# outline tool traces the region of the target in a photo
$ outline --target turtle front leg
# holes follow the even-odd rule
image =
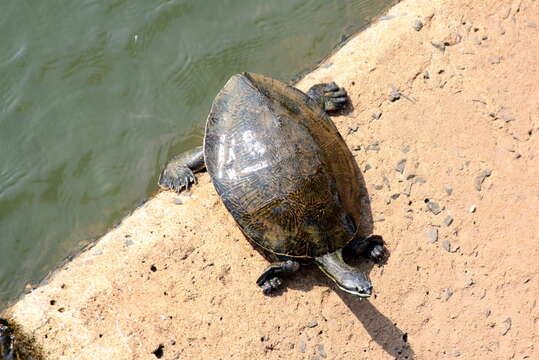
[[[183,189],[189,190],[190,186],[197,183],[197,180],[194,173],[205,169],[204,155],[202,146],[190,150],[176,156],[170,161],[162,172],[158,181],[159,185],[167,189],[172,189],[179,193]]]
[[[326,112],[331,112],[343,109],[349,100],[349,98],[346,92],[343,88],[339,88],[334,82],[328,84],[326,83],[317,84],[313,86],[308,90],[307,95],[319,103],[323,107]]]
[[[383,262],[388,256],[389,252],[385,246],[382,237],[378,235],[372,235],[367,238],[360,238],[352,240],[346,247],[348,249],[352,251],[355,255],[360,256],[364,256],[372,260],[377,263]]]
[[[300,267],[299,262],[291,260],[287,260],[282,262],[272,263],[261,275],[256,281],[257,285],[261,287],[265,295],[269,295],[280,287],[282,283],[280,277],[284,276],[288,276],[293,273],[297,271]]]

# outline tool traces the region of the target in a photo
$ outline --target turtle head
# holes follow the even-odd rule
[[[337,251],[315,258],[315,262],[324,273],[330,278],[344,291],[357,296],[364,297],[370,297],[372,293],[372,284],[365,274],[350,266],[343,260],[342,253],[342,249],[337,250]]]
[[[351,270],[344,273],[339,277],[333,279],[339,287],[346,292],[355,295],[362,297],[370,297],[372,293],[372,284],[365,274],[357,270]]]

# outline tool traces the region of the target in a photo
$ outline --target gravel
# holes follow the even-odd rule
[[[449,298],[453,295],[453,292],[448,288],[445,289],[444,288],[442,294],[441,299],[442,301],[447,302]]]
[[[310,328],[314,328],[314,327],[318,326],[318,322],[315,320],[314,320],[310,321],[310,322],[306,324],[306,327]]]
[[[397,89],[393,88],[392,88],[389,96],[388,97],[389,101],[394,102],[400,99],[401,95],[399,91]]]
[[[433,46],[439,50],[443,52],[445,51],[445,44],[440,42],[433,42],[431,41],[432,46]]]
[[[484,170],[475,178],[474,183],[475,188],[477,191],[481,191],[482,184],[487,177],[491,176],[492,172],[492,170],[487,168],[487,169]]]
[[[323,358],[327,358],[327,355],[324,349],[324,345],[323,344],[320,344],[316,345],[317,350],[319,355]]]
[[[449,241],[449,240],[445,239],[447,240],[443,240],[441,244],[442,248],[449,252],[451,251],[451,245]]]
[[[434,227],[429,227],[426,232],[427,237],[430,243],[435,243],[438,239],[438,229]]]
[[[442,207],[437,203],[432,201],[428,201],[427,204],[427,206],[432,213],[436,215],[437,215],[442,211]]]
[[[508,333],[511,328],[512,324],[511,318],[509,317],[505,319],[502,324],[502,328],[501,335],[504,336]]]
[[[401,159],[397,164],[395,167],[395,170],[400,173],[402,174],[404,172],[406,163],[406,159]]]

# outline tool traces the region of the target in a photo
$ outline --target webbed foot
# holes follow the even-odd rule
[[[296,261],[290,260],[285,261],[271,264],[261,275],[256,281],[257,285],[261,287],[265,295],[269,295],[275,290],[276,290],[282,285],[281,276],[287,276],[295,272],[300,268],[300,264]]]
[[[160,186],[168,189],[172,189],[179,193],[183,189],[189,190],[192,184],[197,184],[197,179],[194,174],[194,172],[203,170],[205,168],[203,148],[200,146],[175,156],[167,165],[161,174],[158,182]]]
[[[372,235],[367,238],[361,238],[355,239],[348,244],[347,248],[351,250],[358,256],[362,255],[368,258],[377,263],[381,263],[385,261],[389,255],[389,251],[384,245],[382,237],[378,235]]]
[[[19,358],[15,357],[14,340],[11,330],[7,321],[3,319],[0,319],[0,353],[1,359],[12,360]]]
[[[281,279],[277,277],[275,277],[270,279],[259,285],[262,289],[262,290],[265,295],[269,295],[276,290],[277,290],[281,287],[282,283]]]
[[[170,164],[162,172],[158,182],[161,186],[166,188],[171,189],[179,193],[183,189],[189,190],[192,184],[197,184],[197,179],[192,170],[187,167],[182,167],[170,166]]]
[[[346,92],[343,88],[339,88],[334,82],[326,84],[325,83],[313,85],[307,93],[310,97],[314,99],[321,104],[326,112],[331,112],[343,109],[346,105],[346,103],[350,100]]]

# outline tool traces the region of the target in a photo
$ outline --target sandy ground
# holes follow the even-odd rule
[[[302,90],[319,81],[335,81],[349,91],[353,107],[347,114],[333,118],[362,170],[370,202],[365,214],[367,231],[382,235],[392,255],[383,267],[362,263],[374,284],[375,295],[366,301],[341,292],[315,268],[306,268],[286,282],[287,287],[274,297],[265,297],[253,282],[268,263],[248,244],[225,210],[205,173],[190,197],[162,191],[91,248],[58,271],[46,283],[23,298],[6,312],[32,337],[50,359],[445,359],[539,359],[539,221],[539,87],[539,5],[537,1],[405,0],[353,40],[298,84]]]

